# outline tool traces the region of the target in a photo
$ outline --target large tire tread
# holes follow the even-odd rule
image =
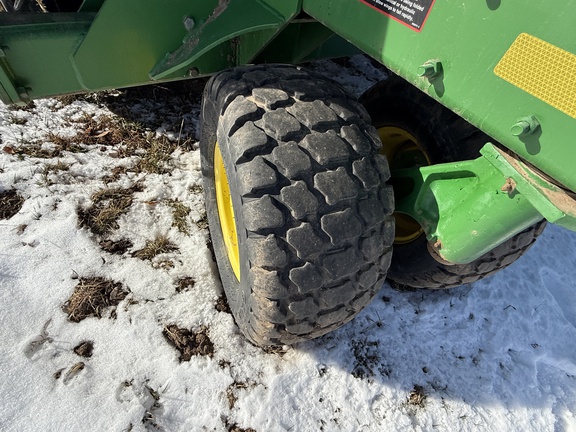
[[[226,292],[238,325],[251,340],[260,345],[289,344],[319,336],[349,321],[370,301],[382,284],[390,261],[393,227],[391,217],[393,198],[391,189],[384,185],[389,176],[387,164],[375,152],[379,144],[363,109],[346,93],[323,76],[291,67],[271,66],[234,69],[216,76],[209,82],[205,99],[216,101],[221,119],[217,133],[219,143],[229,142],[230,166],[234,167],[246,231],[246,246],[249,263],[249,295]],[[360,128],[354,126],[350,119],[361,120]],[[349,128],[359,129],[352,135]],[[371,238],[380,239],[376,244]]]
[[[415,288],[443,289],[473,283],[497,272],[509,266],[522,256],[533,244],[546,227],[546,220],[540,222],[524,230],[509,241],[505,242],[471,263],[462,265],[445,265],[438,262],[431,257],[420,264],[421,268],[418,273],[405,272],[397,265],[394,271],[394,278],[391,282],[395,288],[403,290]]]

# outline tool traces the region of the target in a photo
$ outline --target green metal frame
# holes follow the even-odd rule
[[[576,54],[576,40],[573,36],[576,16],[576,1],[572,0],[561,2],[552,8],[547,0],[510,0],[506,1],[492,0],[452,2],[448,1],[435,1],[427,20],[420,33],[357,0],[303,0],[304,11],[419,88],[491,136],[497,141],[569,189],[576,191],[576,149],[573,144],[576,134],[576,120],[495,75],[494,69],[519,34],[528,33],[546,41],[572,54]],[[540,123],[540,129],[531,135],[515,136],[511,130],[518,120],[533,115]],[[420,68],[430,60],[441,63],[441,72],[434,77],[426,76]],[[573,69],[562,72],[573,76]],[[542,58],[544,66],[550,60]]]
[[[576,230],[576,199],[565,191],[551,184],[525,164],[490,144],[486,144],[481,151],[482,156],[474,160],[393,171],[396,193],[396,211],[410,215],[422,225],[432,248],[443,261],[458,264],[463,264],[471,262],[505,241],[543,218],[572,230]]]

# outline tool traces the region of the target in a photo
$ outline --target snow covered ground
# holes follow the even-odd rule
[[[191,83],[78,98],[40,100],[27,110],[0,106],[0,194],[15,189],[13,206],[23,205],[15,215],[0,221],[0,289],[2,325],[0,329],[0,431],[384,431],[576,431],[576,234],[550,225],[533,248],[511,268],[480,282],[448,291],[396,292],[386,284],[372,304],[347,326],[320,339],[271,353],[252,346],[240,335],[221,298],[222,291],[208,244],[197,143],[200,85]],[[347,63],[320,62],[313,65],[358,94],[385,75],[360,56]],[[69,316],[80,288],[91,283],[107,286],[107,299],[116,306],[99,303],[92,317]],[[201,353],[181,362],[180,354],[166,336],[179,328],[210,339]],[[116,215],[98,228],[103,209]]]

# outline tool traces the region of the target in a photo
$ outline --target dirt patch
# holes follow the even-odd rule
[[[94,347],[93,342],[89,341],[83,341],[75,347],[74,346],[73,352],[78,355],[82,357],[89,358],[92,356]]]
[[[230,411],[232,409],[233,409],[238,399],[238,395],[237,394],[239,389],[247,389],[248,387],[247,383],[239,382],[235,381],[227,388],[226,395]]]
[[[228,419],[226,419],[225,427],[227,432],[255,432],[257,431],[251,428],[243,428],[234,423],[235,424],[230,424],[228,423]]]
[[[356,362],[351,373],[355,378],[362,379],[368,379],[374,376],[375,370],[378,366],[380,361],[380,354],[378,349],[379,343],[378,341],[369,341],[365,339],[361,340],[351,340],[353,355],[356,361]]]
[[[216,303],[215,307],[217,311],[231,314],[231,310],[227,301],[226,297],[224,295],[220,297],[219,297]]]
[[[190,357],[199,355],[212,357],[214,353],[214,347],[209,337],[207,327],[202,327],[197,333],[187,329],[180,328],[175,324],[164,326],[163,334],[170,344],[174,346],[180,353],[179,362],[188,361],[192,358]]]
[[[176,285],[176,291],[179,293],[184,291],[188,291],[189,289],[193,288],[196,282],[192,277],[185,277],[177,280]]]
[[[9,219],[18,213],[21,209],[25,200],[14,190],[13,189],[0,192],[0,219]]]
[[[145,247],[133,253],[132,256],[139,258],[143,260],[150,260],[159,254],[171,252],[178,250],[177,246],[173,243],[164,235],[157,235],[155,239],[147,241]]]
[[[132,248],[133,244],[129,239],[121,239],[117,241],[107,240],[102,240],[99,244],[102,249],[107,252],[113,254],[121,255],[125,253],[131,248]]]
[[[64,312],[68,314],[68,320],[75,322],[79,322],[88,317],[96,316],[100,319],[107,308],[116,306],[127,296],[128,292],[124,291],[121,283],[98,277],[91,277],[89,278],[81,278],[74,291],[62,308]]]
[[[133,194],[142,190],[141,185],[137,184],[128,189],[117,188],[103,189],[92,195],[93,205],[87,209],[78,208],[78,213],[81,227],[88,227],[94,234],[103,235],[119,227],[117,221],[120,217],[128,211],[133,201]]]

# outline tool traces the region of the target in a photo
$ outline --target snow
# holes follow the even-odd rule
[[[121,217],[112,239],[129,238],[134,253],[157,235],[165,235],[179,248],[146,262],[129,254],[113,255],[100,249],[98,237],[79,225],[77,208],[89,206],[92,194],[105,186],[103,179],[114,167],[131,165],[138,157],[118,158],[112,148],[89,144],[87,153],[64,152],[57,158],[20,157],[12,151],[40,138],[50,150],[49,132],[72,137],[83,125],[69,121],[87,115],[114,115],[106,104],[89,98],[68,105],[55,99],[41,100],[29,111],[0,106],[0,192],[14,188],[26,199],[20,211],[10,219],[0,221],[0,290],[2,315],[0,354],[0,429],[5,431],[70,430],[95,431],[241,431],[433,431],[576,431],[576,251],[576,234],[551,224],[529,252],[510,268],[477,283],[446,291],[397,292],[386,284],[373,302],[348,325],[319,339],[270,353],[249,344],[238,331],[231,315],[214,308],[222,290],[208,246],[208,231],[200,222],[204,215],[199,154],[195,145],[173,152],[169,174],[125,173],[109,187],[129,187],[138,181],[142,184],[129,211]],[[81,277],[100,276],[121,283],[130,293],[115,309],[77,323],[69,321],[62,309]],[[178,140],[182,131],[196,141],[199,103],[182,115],[169,99],[139,99],[128,108],[144,119],[158,121],[160,111],[166,120],[154,130]],[[357,95],[385,75],[360,55],[348,63],[318,62],[312,67],[338,80]],[[179,354],[161,333],[170,324],[196,331],[205,326],[214,345],[214,356],[193,356],[189,362],[179,362]],[[190,208],[188,236],[173,226],[169,199],[178,199]],[[85,359],[72,351],[82,341],[93,341],[93,356]],[[61,160],[70,170],[42,174],[45,166]],[[183,277],[193,277],[195,285],[178,293],[176,282]]]

